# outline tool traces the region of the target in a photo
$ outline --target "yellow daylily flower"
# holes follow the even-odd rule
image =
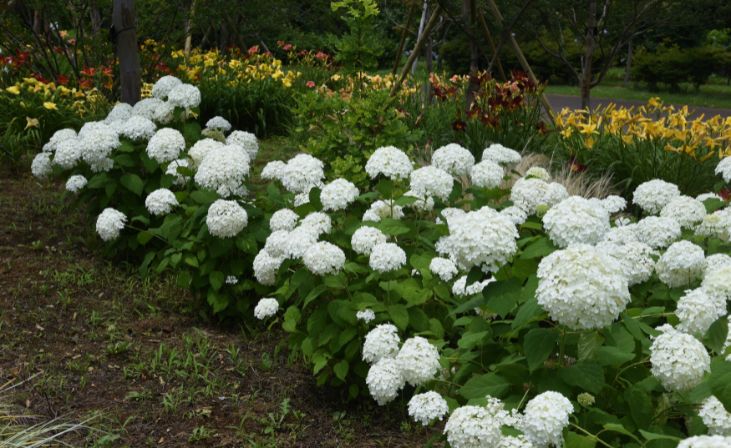
[[[24,129],[26,130],[30,128],[38,128],[40,125],[39,119],[30,117],[26,117],[26,125]]]
[[[20,94],[20,90],[19,86],[15,85],[6,88],[6,91],[10,93],[15,95],[19,95]]]
[[[53,102],[52,102],[47,101],[43,103],[43,107],[48,110],[57,110],[57,105]]]

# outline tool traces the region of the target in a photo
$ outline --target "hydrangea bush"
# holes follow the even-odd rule
[[[620,197],[586,198],[572,196],[543,169],[531,168],[521,177],[514,169],[521,155],[498,144],[486,149],[479,160],[455,143],[436,149],[430,165],[419,166],[397,147],[378,148],[362,168],[367,184],[343,178],[326,179],[324,162],[304,153],[266,165],[260,176],[268,182],[255,195],[246,190],[256,141],[229,129],[220,119],[202,131],[186,118],[193,103],[176,96],[172,119],[163,124],[118,105],[107,124],[96,124],[55,137],[33,163],[34,174],[41,176],[55,170],[74,177],[68,186],[98,213],[97,231],[110,247],[143,252],[143,268],[175,269],[183,282],[204,293],[215,312],[234,308],[269,324],[280,321],[291,351],[309,363],[318,384],[344,388],[351,398],[369,397],[378,405],[400,404],[417,425],[438,425],[452,448],[495,447],[623,447],[727,446],[731,430],[731,358],[726,305],[731,296],[731,208],[714,194],[689,199],[674,185],[655,180],[639,186],[629,203]],[[63,141],[73,138],[81,142],[78,153]],[[86,149],[91,131],[94,150]],[[172,129],[160,135],[159,125]]]

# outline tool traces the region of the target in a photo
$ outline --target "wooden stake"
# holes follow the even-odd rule
[[[398,79],[394,84],[390,92],[390,96],[395,96],[399,90],[419,54],[422,50],[426,41],[432,30],[437,23],[442,10],[438,4],[434,10],[434,11],[426,24],[409,57],[405,65],[402,69],[401,73]]]

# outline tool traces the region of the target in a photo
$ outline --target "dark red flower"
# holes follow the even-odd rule
[[[69,78],[66,76],[62,74],[59,74],[56,80],[59,85],[68,85],[69,81]]]
[[[456,119],[452,124],[452,127],[454,131],[465,131],[467,126],[466,122],[460,119]]]

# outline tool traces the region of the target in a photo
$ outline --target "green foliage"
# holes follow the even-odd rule
[[[378,4],[373,0],[342,0],[331,2],[331,7],[334,12],[345,10],[342,17],[348,28],[348,32],[340,36],[331,35],[330,39],[336,51],[336,61],[355,71],[377,68],[379,58],[384,52],[384,39],[377,25],[376,19],[379,13]]]
[[[706,83],[711,74],[722,69],[724,63],[730,56],[723,48],[708,46],[689,48],[681,48],[676,45],[669,45],[661,44],[652,52],[645,49],[639,49],[634,59],[633,75],[636,80],[645,82],[653,89],[657,89],[660,83],[668,86],[670,90],[677,91],[681,82],[690,82],[697,89],[701,85]]]

